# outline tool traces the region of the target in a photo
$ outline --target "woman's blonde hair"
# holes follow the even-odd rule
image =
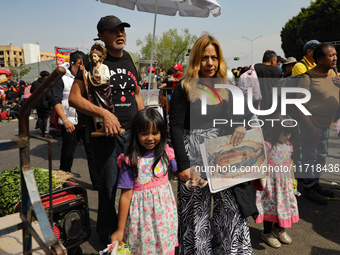
[[[227,75],[227,66],[222,53],[221,47],[218,41],[212,36],[208,33],[204,32],[202,36],[195,42],[190,53],[188,65],[184,74],[183,75],[183,80],[182,85],[184,89],[187,93],[191,101],[195,101],[196,99],[200,98],[201,92],[202,90],[198,89],[194,89],[190,92],[190,82],[192,83],[194,79],[192,78],[200,78],[199,74],[201,62],[203,57],[203,54],[207,46],[213,45],[216,51],[218,59],[218,63],[219,63],[217,72],[213,78],[220,78],[218,83],[227,83],[226,77]],[[228,100],[228,91],[225,89],[216,89],[218,93],[222,99]],[[201,85],[195,84],[195,88],[196,87]]]

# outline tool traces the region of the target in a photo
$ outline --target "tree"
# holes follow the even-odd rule
[[[186,55],[188,51],[196,40],[197,40],[197,36],[189,33],[189,29],[185,28],[187,29],[182,29],[183,34],[179,36],[177,29],[171,29],[166,32],[163,32],[162,37],[155,36],[154,51],[154,60],[158,60],[159,66],[164,66],[166,70],[172,66],[177,63],[183,63]],[[151,60],[152,37],[152,33],[149,33],[142,42],[139,38],[136,43],[141,49],[140,53],[141,55],[141,60]]]
[[[13,73],[13,77],[15,81],[16,80],[18,81],[22,79],[20,78],[27,74],[31,71],[31,67],[25,67],[24,65],[20,65],[22,66],[19,66],[19,69],[15,68],[17,69],[10,67],[9,69],[11,70],[9,71]]]
[[[327,42],[340,41],[340,30],[339,32],[340,18],[339,14],[340,6],[340,0],[316,0],[307,8],[302,8],[299,14],[288,21],[282,29],[281,33],[282,47],[286,57],[294,56],[295,58],[300,59],[304,56],[302,50],[305,43],[310,40],[315,39],[321,42]]]

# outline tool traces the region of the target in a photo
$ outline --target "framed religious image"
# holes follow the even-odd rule
[[[261,129],[252,129],[246,132],[246,135],[243,140],[238,146],[234,146],[230,142],[231,135],[209,139],[206,140],[200,147],[204,165],[202,169],[195,169],[201,171],[205,171],[207,176],[208,181],[211,192],[214,193],[241,183],[252,180],[262,178],[267,176],[266,168],[267,164],[263,135]]]

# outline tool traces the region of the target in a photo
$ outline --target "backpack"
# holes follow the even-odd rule
[[[254,67],[254,65],[251,65],[250,68],[239,77],[237,85],[242,91],[245,97],[247,97],[248,89],[249,88],[251,87],[253,92],[252,99],[253,97],[253,102],[262,100],[262,96],[260,88],[260,84],[255,70]]]
[[[136,54],[131,52],[127,52],[130,56],[132,60],[137,72],[137,77],[138,75],[137,80],[140,81],[141,79],[141,78],[139,70],[139,56]]]
[[[296,63],[301,63],[305,66],[307,71],[309,70],[309,69],[308,65],[303,61],[301,60]]]
[[[278,92],[279,100],[278,105],[281,106],[281,88],[286,87],[298,87],[299,82],[301,77],[306,74],[311,80],[311,75],[307,72],[305,72],[305,73],[280,79],[277,81],[276,86],[278,88]],[[296,105],[288,104],[286,107],[286,113],[292,118],[296,120],[300,119],[299,111]],[[292,99],[296,98],[296,93],[290,93],[286,95],[287,99]]]

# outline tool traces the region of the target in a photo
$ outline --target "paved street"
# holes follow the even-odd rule
[[[289,245],[284,245],[279,249],[269,248],[260,238],[262,224],[255,224],[253,219],[249,218],[250,229],[253,248],[255,255],[266,254],[300,254],[298,255],[310,254],[314,255],[321,254],[340,254],[340,200],[329,201],[328,205],[324,206],[316,205],[302,196],[298,198],[300,217],[300,221],[287,231],[293,239],[293,243]],[[97,213],[97,191],[92,190],[85,154],[81,144],[79,144],[76,153],[72,171],[77,174],[76,181],[87,189],[89,203],[92,233],[91,238],[85,243],[81,245],[84,254],[96,254],[105,247],[100,241],[96,233],[95,229]],[[30,155],[31,167],[37,167],[48,168],[48,164],[47,145],[41,141],[32,139],[30,143]],[[11,150],[9,151],[0,151],[0,172],[6,169],[13,169],[19,165],[19,150]],[[340,139],[332,130],[329,145],[330,149],[326,164],[331,164],[335,165],[340,163]],[[15,138],[18,134],[18,121],[12,121],[8,123],[0,122],[0,140]],[[336,174],[321,175],[323,184],[335,192],[337,198],[340,198],[340,173]],[[52,169],[56,171],[59,167],[59,161],[61,144],[61,140],[58,136],[52,140]],[[32,134],[39,134],[34,128],[36,120],[30,120],[30,129]],[[176,183],[173,183],[174,190],[176,193]]]

